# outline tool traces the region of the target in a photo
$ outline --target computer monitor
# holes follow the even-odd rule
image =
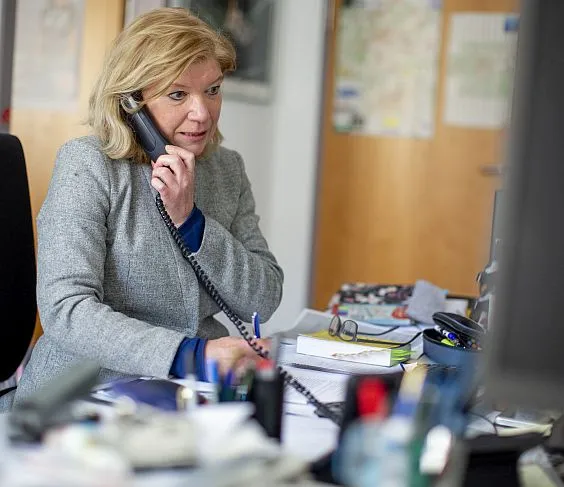
[[[506,176],[503,197],[502,243],[500,251],[500,268],[488,342],[485,381],[487,396],[521,407],[564,409],[564,53],[564,1],[522,0],[521,15],[512,110],[506,152]]]

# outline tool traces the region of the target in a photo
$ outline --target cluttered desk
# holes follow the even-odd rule
[[[423,298],[417,304],[415,288],[402,297],[403,289],[393,290],[402,307],[407,297],[406,319],[396,307],[385,323],[380,313],[344,296],[326,312],[304,310],[292,331],[279,339],[276,357],[262,357],[251,385],[243,381],[198,383],[191,376],[176,382],[150,378],[137,378],[112,384],[96,384],[97,365],[81,363],[0,417],[0,484],[12,486],[149,485],[271,486],[335,484],[349,486],[473,486],[560,485],[564,455],[564,403],[561,312],[564,293],[564,231],[559,223],[564,202],[563,182],[564,66],[561,60],[563,3],[523,1],[511,128],[509,135],[511,172],[503,197],[506,214],[496,286],[486,327],[479,316],[470,316],[464,311],[429,304],[446,297],[427,283],[419,287]],[[490,263],[482,277],[488,282],[498,266]],[[499,414],[515,408],[512,415]]]
[[[289,332],[279,338],[274,360],[327,409],[320,409],[297,389],[281,383],[271,363],[259,363],[250,382],[246,373],[240,380],[197,382],[192,378],[165,381],[148,377],[120,381],[109,384],[95,384],[98,368],[92,364],[70,370],[54,387],[39,393],[3,419],[0,429],[9,440],[4,443],[0,472],[1,485],[33,486],[40,478],[44,485],[186,485],[193,482],[203,485],[263,485],[267,477],[270,485],[324,485],[320,482],[350,486],[371,485],[376,475],[383,485],[477,485],[467,475],[471,447],[478,450],[476,473],[485,468],[479,460],[484,438],[503,438],[492,409],[480,410],[474,365],[465,359],[458,364],[441,364],[425,354],[424,331],[445,335],[445,319],[460,315],[443,311],[433,314],[434,324],[415,323],[412,319],[383,317],[380,306],[398,308],[404,304],[352,303],[347,292],[338,292],[338,301],[326,312],[304,309]],[[505,460],[504,480],[517,476],[517,453],[531,449],[529,465],[542,465],[542,479],[558,480],[546,455],[533,449],[542,443],[547,429],[537,425],[526,429],[508,428],[505,434],[528,433],[500,446],[509,449],[511,460]],[[405,297],[411,299],[419,285],[425,287],[427,299],[430,283],[417,283]],[[459,332],[450,331],[449,341],[467,339]],[[465,342],[464,355],[475,344]],[[461,306],[459,298],[450,305]],[[332,346],[319,346],[321,340]],[[442,343],[452,349],[453,343]]]

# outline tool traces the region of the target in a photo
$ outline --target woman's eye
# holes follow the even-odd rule
[[[169,94],[168,97],[172,99],[172,100],[179,101],[183,99],[186,95],[186,93],[182,91],[177,91]]]
[[[219,85],[215,85],[217,86],[213,86],[208,89],[208,94],[213,96],[219,94],[221,86]]]

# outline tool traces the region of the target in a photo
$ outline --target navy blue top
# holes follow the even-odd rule
[[[206,381],[205,353],[205,346],[208,340],[201,338],[190,338],[186,337],[180,344],[170,370],[170,374],[175,377],[183,378],[189,373],[195,374],[200,381]],[[203,237],[205,226],[205,219],[203,213],[195,206],[186,221],[178,228],[184,243],[191,252],[197,252],[200,248]]]

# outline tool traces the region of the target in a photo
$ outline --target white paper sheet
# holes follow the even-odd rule
[[[346,393],[346,387],[348,379],[347,375],[319,371],[308,369],[302,369],[294,367],[286,367],[286,370],[302,384],[310,390],[319,401],[324,402],[333,402],[344,401]],[[307,403],[305,397],[290,386],[286,386],[284,402],[303,404]]]
[[[17,13],[12,92],[12,104],[14,109],[48,110],[72,112],[76,111],[79,103],[82,42],[84,34],[84,22],[85,0],[71,0],[55,2],[47,0],[18,0],[17,5]]]
[[[316,416],[303,416],[286,414],[283,419],[282,432],[282,449],[286,452],[311,461],[316,460],[336,447],[339,429],[338,426],[327,419],[323,419]]]
[[[444,122],[451,125],[493,129],[503,128],[508,119],[516,52],[518,18],[515,14],[495,13],[458,13],[451,16],[445,91]]]

